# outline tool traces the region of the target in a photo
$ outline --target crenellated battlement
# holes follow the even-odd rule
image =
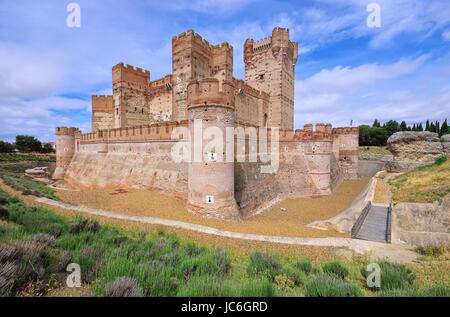
[[[113,102],[113,96],[111,95],[92,95],[92,111],[95,112],[97,111],[112,112],[114,107]]]
[[[125,63],[121,62],[114,66],[113,65],[113,70],[118,69],[132,73],[136,74],[137,75],[143,76],[145,77],[150,76],[150,71],[142,69],[143,68],[133,66],[128,64],[123,64]]]
[[[187,91],[187,101],[188,109],[193,107],[209,105],[229,107],[230,108],[234,108],[235,102],[235,96],[234,94],[235,88],[232,82],[225,81],[221,82],[217,79],[213,78],[211,78],[198,81],[192,81],[188,84]]]
[[[357,127],[341,127],[337,128],[333,128],[332,133],[336,135],[356,134],[359,135],[359,128]]]
[[[119,63],[112,68],[113,85],[120,83],[130,83],[143,85],[147,84],[150,80],[150,71],[137,67],[123,63]]]
[[[194,42],[198,44],[201,44],[206,47],[210,49],[230,49],[234,48],[227,42],[224,42],[220,44],[216,45],[212,45],[212,44],[197,33],[193,30],[191,29],[181,33],[177,36],[172,37],[172,44],[175,45],[180,44],[183,42]]]
[[[56,127],[55,132],[56,135],[59,136],[65,135],[70,136],[74,136],[78,133],[81,132],[79,128],[71,127]]]
[[[188,127],[188,121],[185,120],[180,122],[170,122],[158,123],[147,125],[106,130],[83,134],[81,135],[80,139],[82,143],[119,142],[131,142],[154,141],[177,141],[171,137],[173,130],[179,127]],[[188,138],[184,136],[179,139]]]
[[[331,141],[332,131],[332,125],[330,124],[317,123],[315,126],[312,124],[305,124],[303,129],[298,129],[294,131],[280,131],[280,140],[285,141],[312,141],[310,140],[319,141]]]
[[[233,78],[233,82],[236,90],[236,93],[243,93],[251,96],[269,101],[270,97],[271,96],[267,93],[254,88],[246,83],[242,80]]]

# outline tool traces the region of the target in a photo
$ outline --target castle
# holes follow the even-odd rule
[[[186,200],[189,210],[204,215],[227,219],[244,217],[269,206],[280,199],[303,196],[329,195],[343,179],[357,179],[359,128],[334,128],[329,124],[306,124],[303,129],[294,130],[294,101],[295,67],[298,57],[298,44],[289,40],[289,30],[276,27],[270,37],[256,41],[249,39],[244,44],[245,81],[233,78],[233,48],[227,43],[212,45],[191,30],[172,38],[172,74],[154,81],[150,81],[150,72],[121,63],[112,68],[112,96],[92,96],[92,132],[84,134],[77,128],[56,127],[56,144],[57,167],[53,176],[57,180],[63,179],[72,186],[84,189],[113,186],[161,190]],[[174,145],[181,143],[194,150],[189,131],[195,133],[195,122],[203,122],[203,131],[212,126],[225,136],[231,127],[245,132],[233,134],[231,145],[219,150],[206,148],[206,144],[200,144],[200,151],[204,155],[201,161],[175,162],[172,155]],[[269,147],[277,152],[277,171],[272,173],[263,173],[264,161],[251,159],[251,149],[257,144],[257,135],[250,133],[252,128],[267,131]],[[233,158],[241,149],[246,160],[216,160],[217,154]]]

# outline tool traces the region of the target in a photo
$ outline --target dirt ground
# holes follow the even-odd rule
[[[246,233],[303,237],[346,237],[346,234],[330,231],[324,231],[304,226],[316,220],[326,219],[336,215],[349,206],[352,201],[363,189],[368,184],[368,179],[352,181],[344,181],[337,189],[333,195],[316,198],[302,198],[286,200],[276,205],[266,212],[243,221],[227,221],[212,219],[207,219],[190,213],[186,210],[184,201],[159,192],[135,189],[130,190],[118,189],[102,189],[86,191],[72,191],[58,190],[58,196],[67,203],[134,215],[157,217],[167,219],[183,221],[218,228],[224,230]]]

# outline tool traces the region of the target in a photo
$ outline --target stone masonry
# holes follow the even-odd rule
[[[290,41],[288,29],[275,28],[270,37],[259,41],[247,40],[244,46],[244,57],[246,69],[245,81],[233,78],[233,48],[227,43],[213,45],[191,30],[172,38],[172,74],[154,81],[150,81],[150,72],[121,63],[113,67],[112,74],[113,96],[92,96],[92,132],[83,134],[76,128],[57,128],[57,168],[53,177],[64,181],[77,188],[115,187],[144,188],[159,190],[185,199],[189,210],[203,215],[226,219],[244,217],[266,208],[278,200],[295,197],[328,195],[344,179],[357,179],[359,128],[334,128],[329,124],[306,124],[303,129],[294,130],[294,98],[295,66],[298,56],[298,44]],[[190,149],[191,159],[195,152],[194,144],[190,138],[196,131],[195,124],[198,120],[202,122],[201,138],[207,141],[206,130],[213,127],[225,137],[231,128],[233,144],[224,139],[225,148],[208,149],[204,141],[200,147],[201,161],[175,162],[172,153],[180,143]],[[267,149],[259,148],[259,152],[277,153],[278,162],[277,169],[269,174],[261,171],[271,163],[251,159],[250,149],[258,144],[252,128],[264,128],[268,141]],[[229,160],[220,160],[216,157],[230,158]],[[246,156],[243,161],[236,158]]]

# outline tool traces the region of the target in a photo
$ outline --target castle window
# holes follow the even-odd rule
[[[211,152],[208,155],[208,161],[212,162],[216,162],[217,160],[217,153]]]
[[[209,204],[214,204],[214,196],[211,195],[207,195],[206,198],[206,203]]]

